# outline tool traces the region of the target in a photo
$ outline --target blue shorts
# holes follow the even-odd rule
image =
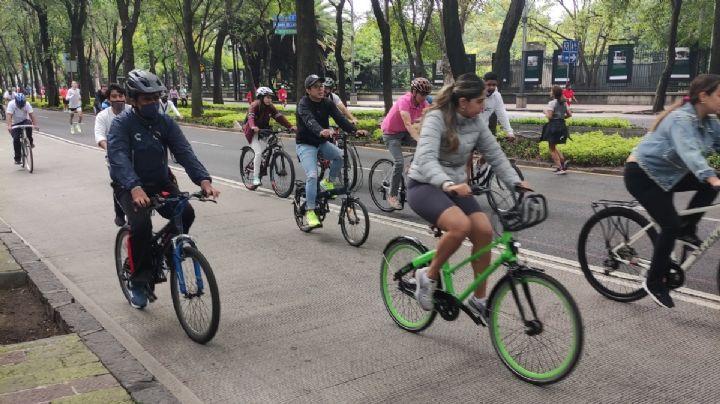
[[[441,214],[450,207],[457,206],[468,216],[481,210],[476,198],[472,195],[466,197],[452,196],[444,192],[436,186],[426,183],[419,182],[409,178],[407,189],[407,199],[410,206],[416,214],[432,224],[437,226],[437,221]]]

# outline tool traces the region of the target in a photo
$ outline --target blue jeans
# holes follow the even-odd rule
[[[343,161],[342,152],[338,147],[329,142],[325,142],[317,146],[302,144],[296,144],[296,151],[306,175],[306,209],[310,210],[315,209],[317,193],[318,167],[318,158],[317,160],[318,151],[322,154],[323,158],[331,161],[329,176],[330,180],[336,180],[339,176]]]

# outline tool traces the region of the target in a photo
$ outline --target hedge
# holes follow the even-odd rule
[[[566,120],[566,125],[571,126],[599,127],[606,128],[629,128],[633,126],[630,121],[624,118],[614,118],[611,117],[607,118],[570,118]],[[547,122],[547,119],[543,117],[523,117],[521,118],[515,118],[510,120],[511,124],[520,124],[543,125]]]

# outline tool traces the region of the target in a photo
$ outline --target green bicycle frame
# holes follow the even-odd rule
[[[460,301],[464,301],[481,283],[485,282],[492,273],[505,263],[512,262],[517,262],[517,257],[513,251],[510,244],[512,241],[512,233],[508,232],[504,232],[501,236],[459,263],[453,266],[446,262],[441,266],[441,274],[443,283],[443,287],[446,292],[453,295]],[[457,271],[469,263],[478,259],[499,245],[503,245],[504,248],[500,256],[494,261],[465,289],[458,296],[456,294],[452,276]],[[434,249],[416,257],[412,261],[412,265],[415,269],[423,267],[428,265],[436,255],[436,250]]]

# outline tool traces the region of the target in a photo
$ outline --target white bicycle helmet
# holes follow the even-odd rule
[[[271,96],[274,94],[273,92],[270,88],[266,87],[261,87],[256,90],[256,97],[259,98],[269,95]]]

